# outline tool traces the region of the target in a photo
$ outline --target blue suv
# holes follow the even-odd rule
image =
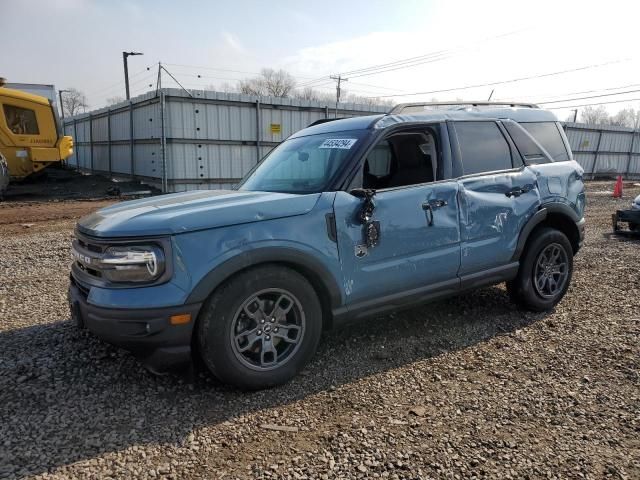
[[[563,130],[552,113],[530,106],[469,105],[458,108],[399,106],[389,114],[318,122],[286,139],[256,166],[233,191],[195,191],[118,203],[79,220],[75,234],[69,295],[73,319],[102,339],[135,352],[153,370],[160,372],[200,357],[218,379],[249,390],[284,383],[302,369],[316,351],[322,331],[348,320],[368,317],[505,281],[511,298],[521,306],[538,312],[552,309],[563,297],[571,282],[573,258],[583,242],[585,200],[582,168],[574,161]]]

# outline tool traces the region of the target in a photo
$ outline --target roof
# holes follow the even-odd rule
[[[417,113],[376,115],[365,116],[329,121],[303,129],[292,136],[293,137],[352,130],[373,129],[383,129],[401,123],[428,123],[441,122],[449,120],[465,120],[510,119],[520,123],[535,122],[557,122],[557,118],[552,112],[537,108],[522,108],[518,107],[506,108],[472,108],[449,110],[435,109]]]
[[[18,90],[10,89],[11,88],[0,87],[0,97],[6,97],[33,102],[48,106],[49,104],[49,99],[41,96],[35,95]]]

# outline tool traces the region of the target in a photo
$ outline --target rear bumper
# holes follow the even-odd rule
[[[629,224],[630,230],[632,226],[636,227],[640,226],[640,210],[619,210],[615,212],[612,216],[613,230],[618,231],[622,230],[620,223],[625,223]]]
[[[144,309],[120,309],[100,307],[88,303],[86,292],[71,279],[68,295],[72,315],[79,327],[87,329],[104,341],[128,350],[141,359],[151,370],[161,372],[188,364],[191,360],[191,343],[193,327],[201,306],[200,303],[180,306]],[[169,322],[172,315],[191,314],[191,322],[174,326]]]

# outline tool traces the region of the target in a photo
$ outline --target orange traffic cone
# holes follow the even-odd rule
[[[622,177],[620,174],[617,178],[613,193],[613,197],[616,198],[622,198],[623,192],[623,184]]]

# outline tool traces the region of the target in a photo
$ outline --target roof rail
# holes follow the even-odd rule
[[[451,107],[452,109],[456,107],[514,107],[535,108],[539,108],[538,104],[522,102],[511,102],[507,101],[501,102],[479,101],[460,101],[456,102],[429,102],[407,103],[399,104],[391,109],[390,114],[397,114],[413,110],[413,114],[421,106],[425,111],[430,107],[434,107],[434,109],[439,109],[436,107]]]

